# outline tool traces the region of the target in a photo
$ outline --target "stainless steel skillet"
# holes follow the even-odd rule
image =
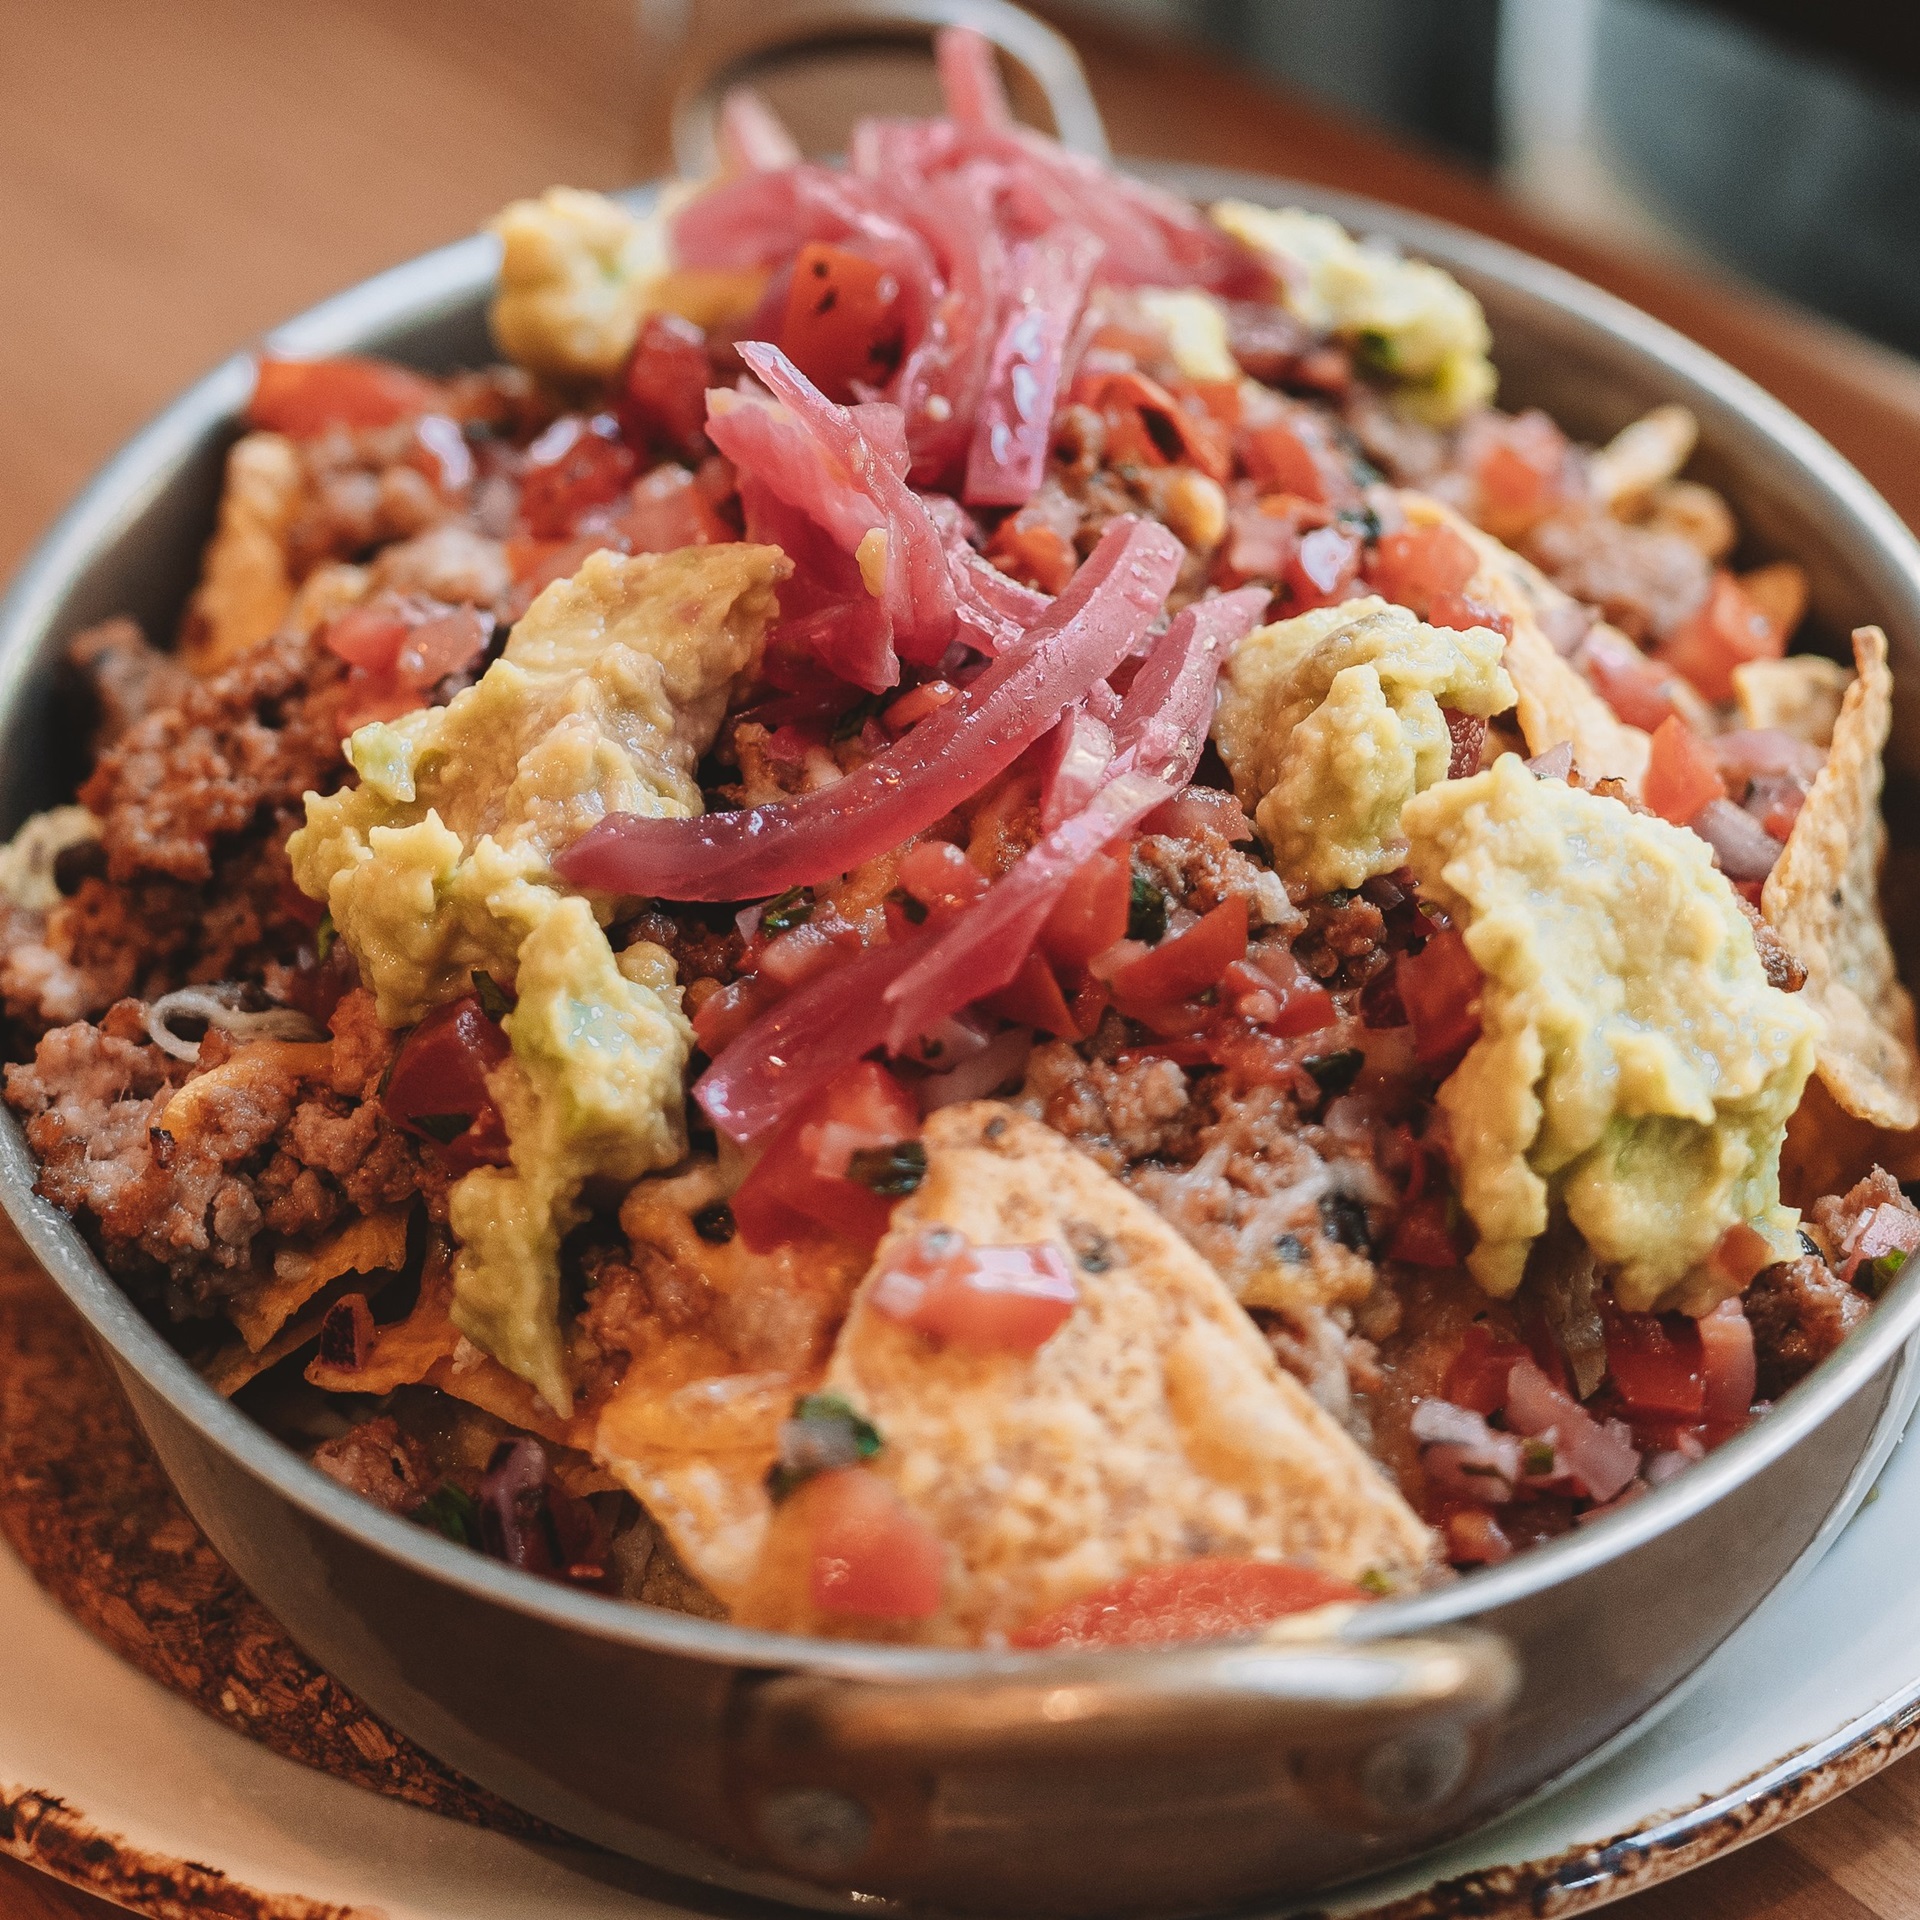
[[[1686,1475],[1616,1516],[1433,1595],[1380,1605],[1337,1640],[1069,1658],[833,1646],[759,1634],[556,1589],[454,1547],[346,1495],[213,1395],[141,1319],[64,1217],[32,1196],[29,1158],[10,1119],[0,1129],[0,1199],[99,1341],[184,1499],[218,1547],[303,1646],[411,1736],[491,1787],[579,1834],[714,1884],[841,1905],[889,1898],[932,1909],[1101,1913],[1202,1909],[1270,1894],[1298,1895],[1403,1858],[1565,1774],[1659,1710],[1758,1601],[1818,1555],[1863,1493],[1913,1405],[1920,1274],[1899,1282],[1865,1327],[1769,1418]],[[1758,554],[1791,554],[1813,573],[1817,630],[1830,641],[1868,617],[1887,627],[1905,691],[1895,743],[1903,765],[1920,765],[1920,550],[1877,496],[1825,443],[1725,365],[1592,288],[1495,244],[1391,209],[1262,178],[1159,169],[1180,191],[1316,206],[1440,261],[1487,304],[1510,401],[1543,403],[1577,433],[1602,436],[1657,400],[1684,401],[1704,426],[1699,470],[1729,493]],[[220,461],[252,376],[241,356],[186,393],[111,463],[30,560],[0,614],[0,829],[56,797],[69,770],[53,691],[61,646],[79,626],[121,610],[169,631],[211,521]],[[312,310],[272,336],[280,352],[380,351],[431,369],[483,361],[492,245],[473,239],[425,257]],[[1004,37],[1012,9],[985,9]]]

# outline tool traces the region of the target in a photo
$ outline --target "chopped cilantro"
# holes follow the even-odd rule
[[[514,1002],[485,969],[474,969],[470,977],[483,1011],[490,1020],[500,1022],[513,1010]]]
[[[1368,1568],[1361,1573],[1356,1584],[1366,1591],[1377,1596],[1385,1596],[1394,1590],[1392,1581],[1380,1568]]]
[[[1302,1264],[1308,1258],[1304,1244],[1295,1234],[1288,1232],[1278,1236],[1274,1243],[1274,1252],[1284,1264]]]
[[[1356,1252],[1367,1254],[1371,1252],[1371,1236],[1364,1206],[1354,1198],[1343,1194],[1325,1194],[1319,1200],[1323,1236]]]
[[[1553,1474],[1556,1470],[1556,1452],[1553,1444],[1543,1439],[1529,1439],[1523,1445],[1521,1458],[1523,1472],[1530,1476],[1541,1477]]]
[[[769,1491],[775,1502],[784,1500],[815,1474],[853,1465],[878,1453],[883,1443],[878,1430],[838,1394],[813,1394],[798,1399],[791,1416],[779,1429],[778,1456],[766,1479]]]
[[[916,1140],[902,1140],[888,1145],[854,1150],[849,1159],[848,1176],[857,1182],[884,1197],[899,1197],[915,1192],[925,1180],[927,1161],[924,1145]]]
[[[1866,1292],[1876,1299],[1880,1298],[1900,1275],[1911,1256],[1907,1250],[1893,1249],[1864,1264],[1857,1276]]]
[[[1364,369],[1385,376],[1393,376],[1397,369],[1397,351],[1391,337],[1376,328],[1359,331],[1354,342],[1355,356]]]
[[[443,1483],[416,1508],[412,1517],[420,1524],[461,1545],[477,1546],[479,1542],[479,1511],[474,1496],[453,1482]]]
[[[814,903],[810,889],[796,886],[774,897],[763,909],[759,923],[761,931],[772,936],[804,924],[811,918]]]
[[[337,938],[337,929],[328,910],[323,915],[315,934],[316,959],[320,963],[325,964]]]
[[[1301,1064],[1327,1096],[1336,1096],[1344,1093],[1352,1087],[1365,1061],[1365,1054],[1360,1049],[1346,1049],[1329,1055],[1309,1057]]]
[[[1158,943],[1165,937],[1168,915],[1167,900],[1164,891],[1147,875],[1136,870],[1132,875],[1127,928],[1127,937],[1153,945]]]
[[[888,896],[889,902],[897,906],[911,924],[918,925],[924,923],[929,915],[925,904],[903,889],[895,888]]]

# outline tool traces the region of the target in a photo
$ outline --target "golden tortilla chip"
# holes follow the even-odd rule
[[[1648,762],[1651,736],[1617,718],[1603,699],[1556,649],[1543,626],[1542,615],[1574,605],[1568,595],[1525,559],[1442,503],[1419,493],[1404,490],[1398,497],[1411,525],[1446,524],[1476,550],[1481,568],[1467,588],[1468,595],[1507,614],[1514,627],[1502,660],[1518,694],[1517,715],[1530,754],[1538,755],[1564,742],[1571,744],[1576,767],[1585,779],[1619,778],[1637,797]]]
[[[1883,781],[1882,751],[1891,726],[1892,688],[1885,636],[1876,626],[1854,632],[1857,677],[1847,691],[1828,754],[1762,894],[1762,915],[1808,970],[1804,991],[1827,1023],[1817,1062],[1817,1075],[1843,1110],[1880,1128],[1903,1132],[1920,1123],[1920,1054],[1916,1054],[1914,1005],[1897,978],[1895,961],[1879,908],[1878,883],[1887,835],[1878,804]]]
[[[283,1248],[274,1256],[273,1277],[254,1292],[229,1304],[227,1313],[251,1352],[261,1351],[296,1313],[333,1281],[349,1273],[368,1275],[400,1271],[405,1266],[409,1207],[402,1205],[356,1217],[323,1236],[309,1249]]]
[[[1843,666],[1820,655],[1800,654],[1776,660],[1764,659],[1743,663],[1731,670],[1740,726],[1747,729],[1781,729],[1824,749],[1828,748],[1852,674]]]
[[[729,1603],[742,1591],[756,1567],[772,1513],[766,1477],[775,1460],[780,1425],[813,1382],[782,1372],[737,1373],[690,1380],[670,1389],[631,1373],[601,1411],[591,1448],[597,1459],[638,1499],[666,1535],[683,1563],[713,1592]]]
[[[229,1398],[263,1373],[317,1339],[327,1308],[318,1307],[291,1322],[259,1349],[250,1348],[244,1339],[236,1339],[199,1365],[202,1376],[222,1397]]]
[[[1900,1132],[1886,1131],[1843,1110],[1817,1077],[1810,1080],[1801,1103],[1789,1123],[1781,1155],[1780,1188],[1783,1201],[1804,1211],[1821,1197],[1845,1193],[1869,1167],[1880,1166],[1904,1183],[1920,1180],[1920,1128]]]
[[[180,656],[195,673],[208,676],[232,664],[275,632],[293,600],[294,589],[288,565],[287,540],[303,491],[301,459],[293,442],[278,434],[255,432],[242,437],[229,452],[216,532],[206,549],[201,578],[183,620]]]

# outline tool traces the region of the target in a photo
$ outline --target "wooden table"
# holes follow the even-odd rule
[[[0,311],[0,571],[10,569],[91,469],[175,389],[266,325],[379,268],[475,227],[508,199],[558,181],[612,188],[663,168],[658,57],[638,41],[629,0],[305,0],[298,8],[225,0],[9,0],[0,11],[0,194],[9,259]],[[1508,239],[1602,283],[1722,353],[1815,423],[1920,525],[1920,369],[1758,297],[1671,268],[1611,255],[1538,225],[1473,177],[1232,74],[1212,59],[1072,22],[1119,151],[1248,167],[1374,194]],[[1920,1914],[1920,1768],[1908,1762],[1782,1833],[1618,1909],[1636,1920],[1715,1920],[1721,1915],[1823,1920]],[[63,1920],[110,1910],[0,1859],[0,1917]]]

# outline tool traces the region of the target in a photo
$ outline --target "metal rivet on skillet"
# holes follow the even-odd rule
[[[1378,1813],[1389,1816],[1418,1815],[1440,1807],[1458,1791],[1469,1772],[1470,1750],[1468,1738],[1459,1730],[1440,1728],[1382,1744],[1367,1755],[1360,1768],[1360,1786]]]
[[[757,1823],[762,1838],[784,1863],[796,1869],[820,1873],[839,1873],[855,1864],[866,1849],[872,1833],[872,1820],[864,1805],[847,1795],[830,1789],[793,1788],[770,1794],[760,1805]]]

